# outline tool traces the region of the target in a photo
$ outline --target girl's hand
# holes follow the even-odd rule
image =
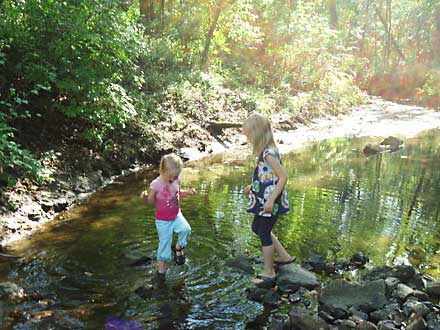
[[[145,190],[144,192],[143,190],[140,196],[140,198],[146,201],[148,200],[148,192]]]
[[[251,185],[249,185],[247,186],[243,189],[244,196],[245,194],[246,196],[249,195],[249,194],[251,190]]]
[[[264,205],[264,211],[271,214],[272,212],[272,211],[274,204],[271,200],[268,200]]]

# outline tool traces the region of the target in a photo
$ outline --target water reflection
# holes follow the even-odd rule
[[[100,329],[109,317],[139,321],[148,329],[259,329],[265,327],[272,317],[273,310],[247,300],[244,291],[250,284],[251,276],[224,267],[225,260],[233,255],[247,252],[259,257],[259,242],[250,230],[251,216],[246,214],[246,202],[241,189],[250,181],[253,165],[249,159],[243,161],[227,161],[223,164],[197,163],[183,171],[182,184],[197,187],[199,195],[182,200],[182,208],[193,229],[187,249],[187,264],[183,267],[171,266],[165,282],[159,281],[154,270],[154,262],[138,267],[130,267],[134,256],[148,256],[155,259],[157,236],[154,224],[154,210],[146,208],[139,198],[139,192],[145,187],[144,176],[148,182],[156,175],[152,171],[126,178],[96,194],[86,203],[65,214],[66,219],[50,225],[46,231],[17,246],[17,252],[26,254],[28,258],[18,263],[3,264],[0,270],[1,281],[13,281],[30,292],[38,293],[41,299],[11,306],[25,311],[52,310],[54,314],[37,322],[20,324],[15,328],[49,329],[65,329],[67,324],[75,324],[74,329]],[[338,139],[320,142],[284,156],[284,164],[289,173],[288,188],[292,210],[279,221],[274,231],[290,253],[300,260],[318,253],[330,259],[346,258],[355,252],[362,251],[376,264],[410,263],[438,279],[440,268],[439,246],[440,180],[440,133],[435,130],[405,142],[406,148],[393,154],[382,154],[366,159],[360,152],[365,143],[376,139]],[[42,306],[38,300],[49,301]]]

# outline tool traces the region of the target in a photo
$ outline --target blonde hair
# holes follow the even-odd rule
[[[252,153],[257,156],[261,154],[268,145],[276,149],[277,149],[274,139],[272,130],[271,125],[269,121],[266,117],[262,115],[257,113],[253,113],[245,120],[242,127],[248,130],[249,139],[252,146]]]
[[[160,164],[160,168],[159,170],[161,174],[165,173],[167,170],[174,169],[182,170],[183,166],[183,162],[181,158],[177,155],[173,153],[171,153],[166,155],[162,156]]]

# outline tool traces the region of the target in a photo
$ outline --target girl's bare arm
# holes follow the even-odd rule
[[[194,188],[190,188],[192,189],[184,190],[180,190],[180,192],[179,193],[181,198],[183,198],[187,196],[195,195],[197,192],[198,191]]]
[[[154,206],[155,204],[155,197],[156,193],[154,191],[150,191],[150,193],[146,190],[142,192],[140,196],[145,202],[146,204],[150,206]]]

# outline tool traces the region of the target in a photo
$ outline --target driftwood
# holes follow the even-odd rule
[[[10,255],[2,253],[0,253],[0,261],[6,261],[14,259],[18,259],[22,258],[22,256],[18,256]]]
[[[230,128],[238,128],[242,127],[242,123],[224,122],[208,122],[208,129],[212,135],[219,135],[221,134],[223,129]]]

